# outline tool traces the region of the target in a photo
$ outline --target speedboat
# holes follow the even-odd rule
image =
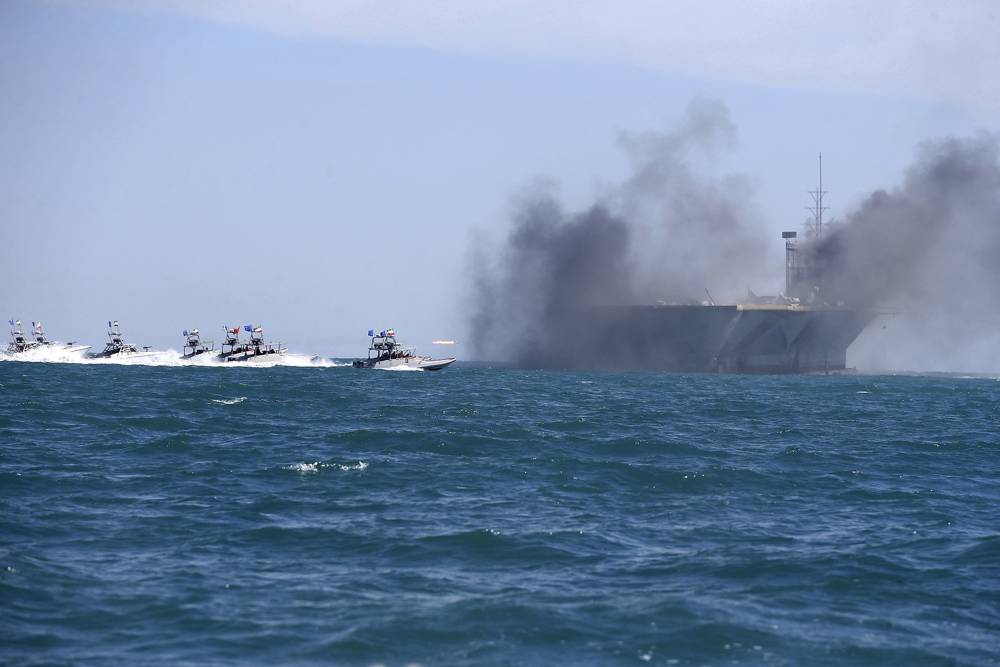
[[[183,348],[182,359],[190,359],[202,354],[209,352],[214,351],[214,344],[210,341],[206,343],[201,340],[200,335],[200,331],[196,328],[184,331],[183,334],[186,338],[185,344]]]
[[[282,347],[280,343],[276,344],[264,341],[261,325],[244,325],[243,329],[250,334],[249,339],[244,342],[239,338],[240,328],[225,326],[226,338],[221,348],[218,358],[226,362],[246,362],[257,363],[279,361],[287,352],[287,348]]]
[[[359,359],[353,362],[353,367],[371,369],[408,368],[423,370],[440,370],[455,362],[456,358],[435,359],[426,356],[416,355],[414,347],[406,347],[399,344],[396,339],[394,330],[390,328],[376,333],[372,330],[367,331],[371,340],[367,359]]]
[[[66,353],[78,353],[90,349],[91,345],[79,345],[74,342],[64,343],[53,342],[46,339],[41,322],[32,322],[33,339],[28,339],[21,327],[21,321],[12,319],[8,321],[12,328],[11,333],[12,340],[7,349],[7,354],[17,354],[36,349],[51,349]]]
[[[124,342],[118,321],[108,321],[108,334],[109,339],[105,347],[101,352],[91,353],[87,356],[96,359],[113,359],[136,358],[152,356],[156,352],[151,352],[149,347],[143,347],[141,352],[138,346]]]

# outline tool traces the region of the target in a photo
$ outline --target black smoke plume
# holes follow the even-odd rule
[[[874,192],[823,237],[806,247],[818,269],[823,300],[884,310],[886,314],[859,342],[857,352],[862,366],[916,370],[1000,370],[1000,227],[1000,152],[996,136],[986,134],[968,139],[950,139],[923,144],[899,187]]]
[[[479,358],[502,359],[526,366],[594,366],[586,357],[609,346],[594,336],[623,335],[619,332],[592,333],[583,314],[597,306],[707,301],[707,289],[718,303],[740,301],[748,286],[775,285],[776,258],[770,232],[747,204],[752,198],[746,179],[736,176],[712,177],[706,167],[734,144],[736,134],[723,104],[698,100],[690,105],[676,131],[622,136],[620,144],[632,162],[632,174],[607,195],[581,211],[566,211],[549,189],[535,189],[516,203],[512,229],[498,252],[480,248],[474,271],[470,331]],[[800,249],[816,270],[819,302],[872,309],[883,313],[851,349],[851,361],[864,369],[1000,371],[1000,152],[996,136],[983,135],[968,139],[951,139],[923,144],[899,187],[872,192],[856,209],[829,226],[824,238],[807,240]]]
[[[735,131],[725,107],[717,102],[697,100],[690,105],[678,127],[670,133],[623,134],[619,143],[633,166],[630,176],[606,196],[580,211],[566,211],[549,188],[538,187],[524,195],[515,203],[513,226],[499,254],[480,249],[474,263],[470,332],[480,358],[509,360],[524,366],[588,366],[587,356],[604,347],[582,314],[600,306],[663,302],[686,303],[704,301],[708,289],[714,298],[735,298],[762,273],[769,247],[747,205],[749,185],[739,176],[710,177],[706,168],[735,143]]]

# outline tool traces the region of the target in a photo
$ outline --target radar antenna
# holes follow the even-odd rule
[[[813,205],[805,208],[814,216],[810,224],[810,230],[817,240],[821,239],[823,234],[823,216],[825,211],[829,210],[829,207],[824,206],[824,197],[827,191],[823,190],[822,177],[822,154],[820,151],[819,156],[819,184],[817,189],[808,191],[813,200]]]

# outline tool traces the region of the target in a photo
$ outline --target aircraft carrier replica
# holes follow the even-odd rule
[[[692,305],[633,305],[597,307],[578,313],[569,328],[574,334],[545,342],[536,349],[537,357],[521,359],[528,367],[573,368],[592,368],[612,370],[656,370],[680,372],[761,373],[824,373],[848,371],[847,349],[879,312],[840,303],[825,303],[809,262],[798,259],[801,251],[794,232],[786,232],[786,293],[768,298],[749,293],[745,302],[723,306],[710,302]]]
[[[823,214],[822,165],[820,161],[820,187],[812,192],[814,202],[810,238],[800,244],[797,232],[784,232],[786,275],[785,293],[777,296],[758,296],[749,291],[745,302],[718,306],[711,300],[693,305],[634,305],[591,308],[570,319],[573,336],[544,343],[526,361],[528,366],[732,373],[828,373],[848,371],[847,350],[869,323],[882,313],[869,308],[857,308],[839,301],[831,303],[824,294],[822,264],[814,254],[823,235]]]

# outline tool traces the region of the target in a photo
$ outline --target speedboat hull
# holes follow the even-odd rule
[[[223,361],[228,362],[257,363],[275,363],[280,361],[285,358],[288,349],[282,348],[280,349],[257,352],[252,350],[248,351],[240,351],[224,354],[220,354],[218,358]]]
[[[427,357],[411,356],[398,358],[378,360],[361,360],[355,361],[352,365],[357,368],[374,369],[402,369],[407,368],[415,370],[426,370],[431,371],[440,370],[446,367],[455,361],[455,358],[442,359],[432,359]]]
[[[433,371],[440,370],[448,366],[456,361],[456,358],[448,358],[444,359],[428,359],[420,364],[420,368],[424,370]]]
[[[92,353],[88,355],[88,358],[95,359],[101,359],[120,360],[142,358],[154,356],[157,352],[147,351],[141,351],[143,352],[122,350],[117,352],[109,353],[99,352],[101,353]]]

